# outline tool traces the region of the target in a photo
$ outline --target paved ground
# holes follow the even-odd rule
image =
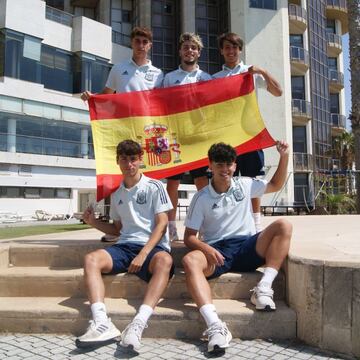
[[[49,359],[53,360],[70,359],[78,360],[83,359],[159,359],[206,359],[215,357],[206,353],[206,343],[201,341],[183,341],[163,339],[143,339],[143,346],[138,354],[130,352],[114,343],[93,350],[79,350],[74,346],[74,336],[62,335],[33,335],[9,334],[0,336],[0,359],[15,360],[29,359],[34,360]],[[278,360],[293,359],[351,359],[351,358],[313,348],[293,340],[277,342],[261,340],[243,341],[234,339],[224,355],[217,357],[225,359],[254,359],[259,360],[274,359]]]

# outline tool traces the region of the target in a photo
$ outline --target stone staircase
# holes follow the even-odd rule
[[[82,275],[82,265],[84,254],[90,251],[105,246],[98,241],[79,240],[69,241],[14,242],[0,246],[0,331],[28,333],[70,333],[78,335],[84,332],[91,317],[90,310],[86,297]],[[210,282],[214,299],[214,303],[222,320],[226,322],[234,337],[246,339],[259,338],[275,338],[280,339],[296,337],[296,314],[285,303],[285,278],[282,273],[277,277],[274,286],[277,311],[265,313],[256,311],[249,301],[249,292],[259,280],[261,272],[254,273],[226,274]],[[144,333],[144,337],[181,338],[199,338],[206,327],[195,305],[190,298],[185,285],[185,277],[181,267],[181,259],[187,250],[182,243],[175,243],[173,247],[173,255],[177,271],[149,322],[149,326]],[[105,302],[110,316],[121,331],[129,323],[140,305],[145,289],[145,283],[134,275],[121,274],[114,276],[105,276],[106,296]]]

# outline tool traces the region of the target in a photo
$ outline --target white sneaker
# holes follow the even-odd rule
[[[268,311],[272,311],[276,310],[276,307],[273,298],[274,291],[269,287],[259,285],[255,287],[255,288],[251,290],[253,293],[251,297],[251,301],[255,306],[257,310]]]
[[[208,337],[208,352],[214,354],[218,353],[223,352],[225,348],[229,347],[229,344],[232,339],[232,335],[224,322],[215,322],[202,334]]]
[[[177,228],[173,226],[169,226],[169,237],[171,242],[174,241],[179,241],[179,238],[177,232]]]
[[[76,346],[80,348],[83,347],[97,345],[115,338],[121,335],[121,332],[115,327],[110,318],[109,318],[104,322],[96,322],[92,319],[88,328],[84,335],[81,336],[76,339]]]
[[[138,319],[134,319],[125,329],[122,334],[121,339],[120,345],[134,350],[138,350],[141,346],[141,339],[142,333],[145,328],[147,328],[147,324],[142,321],[143,320]]]

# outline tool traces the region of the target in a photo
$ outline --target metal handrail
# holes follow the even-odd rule
[[[46,19],[54,21],[60,23],[67,26],[72,27],[73,21],[73,15],[69,13],[63,11],[49,6],[46,6]]]
[[[290,56],[291,60],[301,62],[307,65],[309,65],[309,54],[307,50],[301,47],[294,46],[290,46]]]
[[[306,22],[307,16],[307,14],[306,9],[300,6],[293,4],[289,4],[288,9],[288,11],[289,15],[290,15],[304,19]]]
[[[334,127],[341,128],[345,128],[346,126],[346,119],[345,115],[343,115],[335,113],[331,113],[331,122]]]
[[[311,106],[310,102],[307,101],[302,99],[292,99],[292,111],[293,115],[297,115],[304,116],[304,115],[310,118],[311,116]]]

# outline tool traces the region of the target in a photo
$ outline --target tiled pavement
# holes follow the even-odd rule
[[[50,335],[36,334],[32,335],[18,334],[1,334],[0,339],[0,359],[15,360],[27,359],[31,360],[52,359],[50,360],[72,359],[76,360],[89,359],[167,359],[206,359],[215,357],[206,353],[206,343],[201,341],[182,341],[170,339],[143,339],[143,345],[138,355],[130,352],[114,343],[96,349],[86,350],[79,350],[74,346],[74,336],[64,335]],[[243,341],[234,339],[224,355],[217,357],[224,359],[253,359],[260,360],[273,359],[277,360],[294,359],[302,360],[311,359],[351,359],[351,358],[313,348],[293,340],[289,341],[281,341],[261,340]]]

